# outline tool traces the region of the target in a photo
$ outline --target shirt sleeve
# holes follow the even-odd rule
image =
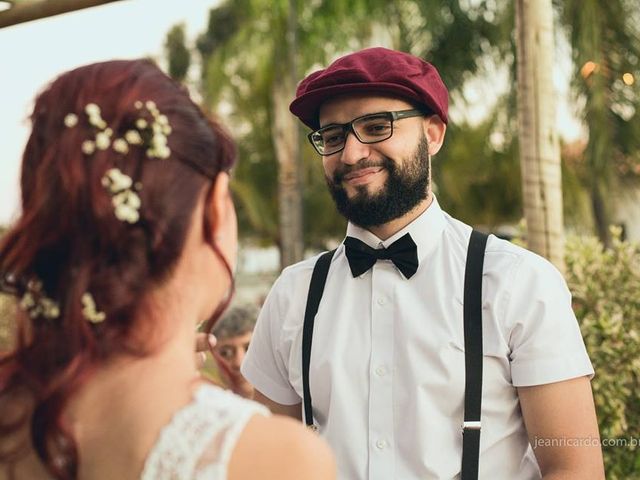
[[[571,306],[571,295],[561,274],[550,262],[530,252],[526,252],[520,259],[515,268],[505,316],[505,322],[510,332],[509,340],[512,380],[514,386],[531,386],[552,383],[582,376],[593,376],[594,372],[583,341],[577,320]]]
[[[286,283],[281,276],[274,284],[262,308],[255,327],[247,353],[241,367],[241,373],[258,391],[273,401],[283,405],[292,405],[300,403],[301,399],[289,381],[288,364],[290,345],[281,339],[285,317],[287,313],[286,302]]]

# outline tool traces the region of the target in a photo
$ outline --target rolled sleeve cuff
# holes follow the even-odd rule
[[[594,370],[589,359],[584,354],[578,355],[550,358],[545,360],[536,360],[512,362],[511,366],[512,384],[516,387],[521,387],[548,384],[580,377],[587,376],[591,379],[594,375]]]
[[[301,403],[301,399],[292,388],[283,387],[275,382],[265,374],[252,362],[246,359],[241,366],[241,373],[258,391],[273,401],[282,405],[293,405]]]

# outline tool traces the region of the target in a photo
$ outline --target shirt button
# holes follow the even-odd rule
[[[385,448],[386,448],[387,444],[388,443],[384,440],[378,440],[376,443],[376,447],[381,450]]]
[[[386,367],[382,366],[380,366],[376,368],[375,373],[379,376],[384,376],[387,372],[387,371]]]
[[[385,299],[381,297],[377,299],[377,304],[381,306],[385,304]]]

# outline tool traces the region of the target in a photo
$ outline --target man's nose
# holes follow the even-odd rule
[[[243,348],[240,348],[236,349],[235,354],[232,360],[233,366],[239,368],[240,368],[245,356],[245,352]]]
[[[341,154],[340,159],[344,164],[355,164],[363,159],[368,157],[370,153],[370,146],[359,141],[355,134],[351,131],[346,133],[344,149],[339,153]]]

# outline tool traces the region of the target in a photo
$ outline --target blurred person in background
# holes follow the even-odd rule
[[[215,326],[213,332],[218,341],[212,351],[217,364],[220,375],[226,387],[230,389],[235,393],[245,398],[252,398],[254,393],[253,387],[240,372],[241,365],[249,346],[259,311],[259,307],[252,303],[244,303],[236,305],[232,305]]]
[[[229,172],[235,157],[232,141],[218,123],[209,120],[189,97],[188,92],[147,60],[106,62],[83,66],[59,76],[37,97],[31,118],[32,128],[21,166],[22,215],[0,242],[0,274],[2,289],[18,297],[20,308],[15,320],[18,334],[15,349],[0,356],[0,479],[179,479],[236,480],[260,477],[266,479],[334,479],[332,455],[322,441],[292,420],[270,415],[265,408],[202,380],[193,352],[197,325],[203,322],[208,333],[230,300],[237,245],[236,214],[229,191]]]

